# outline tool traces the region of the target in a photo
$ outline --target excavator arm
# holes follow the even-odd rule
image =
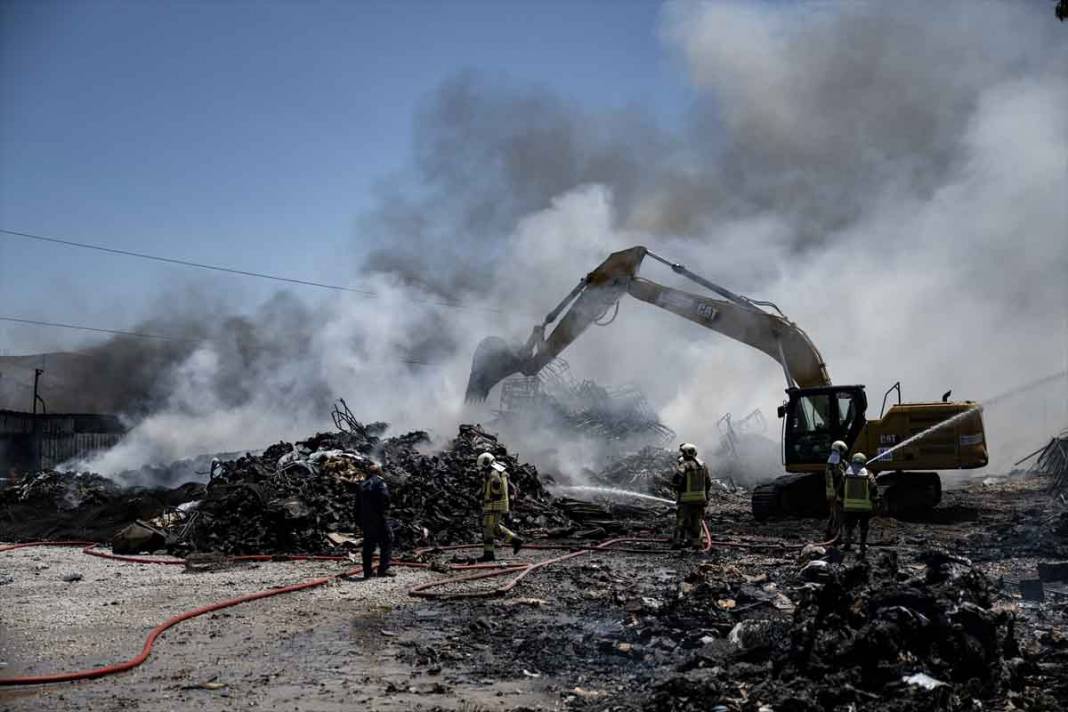
[[[782,365],[788,387],[810,387],[830,385],[830,379],[819,351],[803,331],[783,315],[774,304],[750,299],[734,293],[691,272],[683,266],[666,260],[639,246],[614,253],[585,277],[533,330],[526,343],[514,348],[500,338],[490,337],[481,342],[475,352],[466,394],[469,401],[484,401],[493,386],[512,373],[534,375],[562,352],[592,324],[603,322],[625,293],[762,351]],[[675,272],[716,293],[718,297],[700,295],[664,286],[636,275],[646,255],[669,266]],[[555,326],[546,337],[546,330],[555,322]]]

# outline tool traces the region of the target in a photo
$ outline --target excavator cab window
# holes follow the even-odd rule
[[[786,424],[787,462],[813,462],[825,460],[833,439],[831,394],[800,395],[788,408],[791,412]]]
[[[834,395],[837,401],[838,423],[838,428],[841,433],[849,433],[852,429],[853,424],[856,419],[856,404],[852,393],[848,392],[839,392]]]
[[[866,400],[861,386],[802,389],[792,389],[789,393],[789,400],[783,409],[785,417],[783,439],[785,464],[820,464],[825,463],[832,441],[840,439],[853,444],[864,423]]]

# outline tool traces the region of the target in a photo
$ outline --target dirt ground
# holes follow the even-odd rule
[[[789,621],[800,589],[798,545],[822,538],[822,522],[796,520],[760,525],[751,520],[741,499],[711,514],[713,537],[736,542],[785,542],[791,546],[754,549],[717,546],[707,553],[591,553],[539,571],[506,597],[469,602],[431,602],[407,596],[409,587],[450,574],[400,568],[395,579],[339,581],[320,588],[253,602],[188,621],[164,633],[146,664],[126,674],[95,680],[30,688],[0,689],[0,710],[226,710],[247,708],[309,710],[683,709],[687,688],[670,687],[670,681],[695,673],[722,678],[718,701],[724,709],[763,709],[761,688],[730,681],[761,661],[736,662],[725,674],[713,662],[738,621],[758,619]],[[148,630],[171,614],[216,600],[338,572],[339,564],[270,562],[190,574],[178,566],[132,565],[85,556],[76,549],[32,548],[0,555],[0,676],[75,670],[127,659],[139,651]],[[902,571],[920,570],[919,553],[934,546],[972,560],[1000,589],[999,609],[1012,613],[1021,647],[1036,650],[1068,638],[1068,585],[1047,583],[1044,603],[1021,602],[1018,581],[1034,578],[1038,561],[1064,561],[1060,540],[1049,541],[1049,524],[1061,513],[1038,480],[997,479],[950,492],[934,518],[921,522],[880,520],[873,526],[873,560],[896,551]],[[722,587],[716,616],[687,620],[678,607],[696,573]],[[1038,692],[1018,698],[989,700],[985,709],[1056,709]],[[1052,688],[1038,662],[1031,688]],[[531,561],[549,554],[523,551],[518,558]],[[63,581],[68,574],[81,574],[80,581]]]

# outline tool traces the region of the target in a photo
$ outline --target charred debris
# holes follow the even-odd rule
[[[458,434],[443,450],[425,455],[430,436],[420,431],[385,438],[386,423],[360,424],[342,400],[334,414],[338,430],[293,443],[279,442],[258,453],[212,463],[208,483],[189,483],[173,489],[126,488],[98,475],[45,471],[29,477],[0,493],[0,501],[9,514],[0,524],[0,539],[55,538],[110,539],[118,527],[138,520],[134,540],[119,536],[117,549],[131,552],[164,541],[168,552],[212,551],[228,554],[265,553],[327,553],[357,532],[354,507],[357,484],[366,476],[372,463],[379,463],[392,493],[391,515],[398,548],[454,544],[470,540],[480,513],[480,476],[474,463],[478,454],[489,450],[505,465],[522,493],[513,516],[526,531],[544,534],[574,531],[577,527],[562,505],[549,496],[534,466],[518,461],[495,436],[476,425],[461,425]]]
[[[717,546],[694,561],[691,554],[597,554],[581,566],[553,569],[531,587],[535,597],[464,605],[437,604],[408,613],[416,638],[430,615],[436,643],[412,642],[409,661],[464,676],[468,652],[476,649],[478,677],[552,676],[569,709],[609,710],[1032,709],[1054,710],[1068,695],[1068,566],[1068,517],[1057,489],[1063,487],[1063,437],[1038,450],[1032,477],[991,478],[954,493],[942,520],[912,524],[897,534],[887,525],[867,562],[845,557],[835,547],[798,547],[810,529],[796,519],[755,526],[742,491],[726,480],[713,490],[709,521],[717,541],[758,542],[755,548]],[[488,450],[509,469],[521,493],[513,514],[518,528],[533,538],[602,539],[619,531],[665,531],[670,525],[669,507],[585,502],[551,495],[552,483],[484,427],[463,424],[444,448],[433,448],[425,431],[388,436],[385,423],[361,423],[342,401],[334,411],[335,430],[212,463],[209,481],[167,489],[129,488],[97,475],[43,471],[0,490],[0,539],[111,539],[119,530],[115,551],[166,551],[173,554],[338,553],[359,534],[353,519],[355,486],[377,462],[392,491],[397,547],[407,551],[477,540],[481,477],[474,460]],[[594,483],[668,496],[668,478],[677,453],[648,446],[591,475]],[[978,510],[985,514],[982,526],[971,525]]]

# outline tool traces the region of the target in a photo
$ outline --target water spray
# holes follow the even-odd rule
[[[865,464],[866,466],[881,459],[887,459],[893,452],[929,435],[940,430],[944,429],[969,416],[980,414],[983,410],[983,406],[977,404],[972,407],[945,420],[932,426],[929,428],[914,435],[871,458]]]
[[[670,505],[675,506],[677,503],[671,500],[642,493],[617,488],[586,486],[564,486],[558,485],[554,489],[573,491],[589,492],[594,493],[608,495],[624,496],[648,500]]]
[[[916,434],[871,458],[864,465],[869,465],[882,459],[886,459],[890,454],[899,449],[942,429],[946,428],[971,415],[982,413],[985,407],[991,406],[1044,385],[1051,383],[1068,376],[1068,370],[1045,376],[984,400],[984,405],[976,404],[964,411],[921,432]]]

